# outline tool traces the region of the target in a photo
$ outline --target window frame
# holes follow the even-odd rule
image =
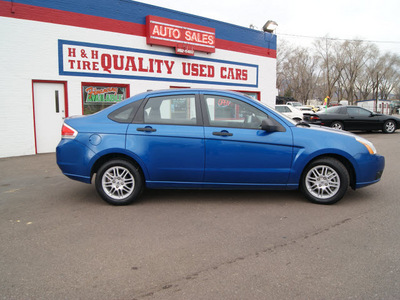
[[[204,126],[209,127],[231,128],[242,129],[259,130],[262,128],[252,128],[240,126],[229,126],[229,124],[217,124],[213,125],[210,123],[211,119],[209,112],[207,101],[207,98],[213,97],[216,98],[221,97],[235,100],[250,106],[254,109],[257,110],[266,115],[267,118],[272,118],[276,123],[277,121],[267,113],[261,109],[253,105],[242,99],[229,96],[210,93],[205,93],[201,95],[201,101],[204,118]],[[242,124],[244,123],[239,123]]]
[[[132,122],[136,124],[153,124],[162,125],[185,126],[203,126],[203,119],[199,97],[198,93],[186,93],[181,93],[172,94],[158,95],[152,95],[151,97],[147,97],[142,103]],[[144,115],[145,113],[145,108],[150,99],[159,98],[161,102],[164,99],[178,98],[179,97],[193,97],[195,102],[195,106],[196,122],[193,124],[183,123],[155,122],[150,123],[146,123]]]

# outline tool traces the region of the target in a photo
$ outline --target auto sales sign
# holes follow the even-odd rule
[[[147,44],[160,45],[174,47],[176,50],[176,54],[185,55],[194,55],[194,50],[210,53],[215,53],[215,29],[165,18],[150,15],[146,17],[147,35]]]

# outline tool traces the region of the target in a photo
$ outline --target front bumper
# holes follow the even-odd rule
[[[380,155],[371,155],[368,160],[363,160],[363,163],[359,167],[359,169],[356,175],[356,183],[355,187],[356,189],[360,188],[379,182],[382,177],[385,165],[385,158]]]

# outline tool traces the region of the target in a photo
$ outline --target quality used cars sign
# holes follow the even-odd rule
[[[258,65],[204,58],[192,58],[189,60],[185,57],[177,56],[173,54],[154,51],[87,43],[83,43],[71,41],[59,40],[59,75],[81,76],[110,77],[161,80],[170,80],[190,82],[206,82],[215,84],[258,87]]]

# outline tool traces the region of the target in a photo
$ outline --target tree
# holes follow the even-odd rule
[[[341,61],[338,58],[337,45],[333,40],[326,36],[327,37],[315,40],[314,45],[316,52],[320,57],[321,64],[320,66],[322,73],[322,84],[324,91],[324,95],[328,96],[331,98],[333,94],[335,86],[340,77],[342,69]]]
[[[327,96],[336,101],[347,99],[352,104],[357,100],[362,100],[378,98],[383,99],[389,99],[391,94],[395,93],[400,100],[400,57],[396,54],[388,53],[381,55],[376,45],[358,40],[347,40],[343,42],[327,37],[314,40],[314,47],[310,49],[298,46],[294,46],[285,41],[280,41],[277,58],[277,86],[280,96],[290,95],[302,103],[309,99],[323,99]]]
[[[317,73],[318,57],[314,55],[310,55],[308,49],[299,47],[297,48],[292,48],[286,44],[281,56],[278,54],[280,61],[277,66],[278,74],[277,73],[279,95],[285,95],[288,90],[292,93],[293,97],[299,101],[304,103],[308,98],[314,94],[314,90],[318,76]]]

